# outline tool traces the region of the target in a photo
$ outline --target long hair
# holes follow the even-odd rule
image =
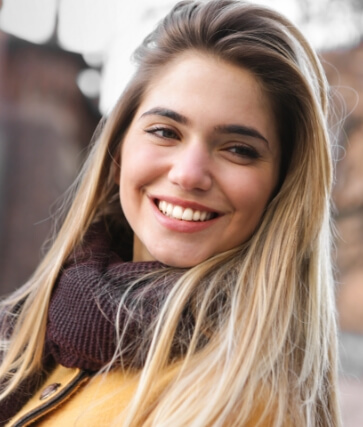
[[[333,283],[330,259],[330,195],[332,180],[331,144],[327,128],[328,102],[328,86],[318,58],[296,27],[279,14],[266,8],[235,0],[179,2],[135,52],[138,69],[110,116],[102,125],[74,188],[69,210],[51,248],[29,282],[18,292],[3,302],[3,308],[12,313],[13,336],[3,338],[2,347],[5,357],[0,369],[0,376],[8,381],[0,399],[14,390],[23,378],[40,368],[50,295],[63,263],[94,221],[103,219],[115,233],[124,229],[124,220],[114,176],[123,136],[128,128],[153,76],[181,53],[191,50],[214,56],[251,71],[272,103],[281,145],[281,169],[278,190],[266,208],[262,220],[251,238],[240,247],[218,255],[190,269],[177,280],[152,327],[152,341],[137,389],[126,414],[125,425],[167,425],[180,426],[223,425],[240,426],[252,421],[257,406],[261,409],[257,423],[279,426],[289,421],[294,426],[335,426],[340,424],[336,392],[336,332]],[[181,314],[189,303],[195,308],[195,325],[186,355],[176,365],[176,372],[156,400],[151,399],[152,387],[168,364],[170,348]],[[208,343],[200,348],[199,342],[208,329]]]

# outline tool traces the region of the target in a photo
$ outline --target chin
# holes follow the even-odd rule
[[[203,257],[197,258],[188,256],[188,257],[182,256],[184,255],[174,256],[170,256],[170,253],[166,254],[158,254],[154,255],[154,258],[160,262],[168,266],[178,268],[191,268],[201,263],[207,259],[207,257]]]
[[[159,261],[164,264],[171,267],[180,268],[191,268],[201,263],[202,261],[199,262],[195,262],[195,260],[188,260],[172,259],[162,260],[160,259]]]

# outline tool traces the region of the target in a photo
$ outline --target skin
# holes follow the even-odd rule
[[[280,147],[274,115],[268,97],[264,94],[258,81],[249,71],[211,56],[194,52],[186,52],[167,65],[154,77],[126,134],[122,145],[119,178],[121,204],[127,220],[134,232],[134,261],[157,260],[168,265],[178,267],[191,267],[217,254],[239,246],[249,238],[256,228],[277,184],[279,171]],[[168,209],[179,206],[173,215],[198,218],[198,212],[207,212],[208,221],[187,221],[163,214],[158,207],[161,199],[172,206]],[[164,203],[162,209],[167,209],[168,205]]]

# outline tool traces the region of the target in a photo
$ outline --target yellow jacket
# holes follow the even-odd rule
[[[99,375],[93,376],[76,368],[68,368],[58,365],[49,377],[45,383],[14,418],[5,427],[23,427],[27,426],[48,427],[97,427],[110,426],[117,418],[117,425],[123,425],[122,412],[130,401],[135,391],[139,377],[138,373],[129,373],[119,370],[110,371],[107,375]],[[165,386],[173,372],[172,368],[167,370],[163,377],[153,388],[153,399]],[[249,423],[245,427],[254,427],[259,420],[263,407],[259,405]],[[273,424],[267,421],[263,426],[267,427]],[[286,426],[291,425],[286,422]]]
[[[97,375],[93,377],[89,374],[76,368],[68,368],[58,365],[45,383],[12,420],[6,424],[6,427],[32,426],[36,421],[36,427],[47,427],[51,426],[58,427],[82,426],[93,427],[109,426],[128,404],[136,389],[138,378],[138,373],[129,373],[119,370],[115,370],[103,375]],[[121,419],[119,425],[123,425]]]

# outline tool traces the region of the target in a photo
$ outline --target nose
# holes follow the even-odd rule
[[[206,191],[210,189],[212,185],[212,175],[211,171],[212,163],[210,154],[207,146],[202,141],[198,140],[186,144],[175,154],[168,175],[169,180],[175,185],[178,185],[181,189],[189,191],[194,190],[199,190]]]

